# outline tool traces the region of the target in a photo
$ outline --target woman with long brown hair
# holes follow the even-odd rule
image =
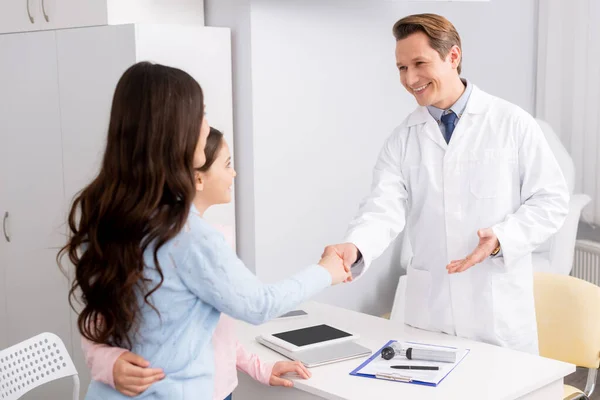
[[[164,370],[166,377],[149,388],[139,398],[200,399],[212,398],[214,363],[211,338],[221,312],[251,323],[261,323],[285,312],[332,284],[340,283],[348,277],[341,260],[336,256],[325,257],[317,264],[307,267],[292,277],[274,284],[262,284],[241,262],[221,234],[198,214],[194,201],[203,184],[199,172],[205,161],[204,149],[209,129],[204,113],[204,100],[201,88],[193,78],[181,70],[151,63],[138,63],[128,69],[119,80],[113,99],[105,153],[98,176],[76,197],[69,215],[70,238],[58,257],[66,255],[75,267],[75,277],[70,294],[70,300],[79,292],[83,308],[77,321],[81,335],[92,342],[127,348]],[[88,399],[120,399],[126,397],[107,385],[92,380],[87,395]]]
[[[293,381],[281,376],[290,373],[305,379],[310,378],[310,373],[302,363],[289,361],[263,362],[257,355],[249,353],[236,338],[235,320],[222,313],[212,338],[215,368],[213,400],[232,400],[232,393],[238,384],[237,373],[242,371],[261,383],[273,386],[293,387]],[[158,368],[145,368],[150,363],[138,355],[121,348],[92,343],[83,338],[82,343],[85,358],[93,379],[109,385],[125,395],[134,396],[144,392],[151,384],[164,378],[164,372]],[[203,214],[214,206],[231,202],[232,196],[231,189],[234,179],[237,174],[233,166],[228,144],[221,132],[211,126],[205,149],[206,162],[199,171],[203,184],[203,190],[196,195],[195,205],[198,213]],[[233,248],[233,240],[227,227],[217,225]]]

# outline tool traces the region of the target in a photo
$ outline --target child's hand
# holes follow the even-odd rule
[[[275,386],[294,387],[293,381],[281,378],[281,374],[282,375],[289,373],[294,373],[303,379],[308,379],[311,375],[307,368],[300,362],[298,361],[293,362],[289,361],[279,361],[274,364],[269,383],[271,386]]]
[[[130,352],[124,352],[117,360],[113,368],[113,376],[115,387],[119,392],[127,396],[132,397],[136,396],[142,393],[154,383],[164,378],[164,374],[162,369],[154,368],[148,368],[150,363],[138,355]]]

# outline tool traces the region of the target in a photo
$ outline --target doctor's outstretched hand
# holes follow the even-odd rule
[[[462,272],[481,262],[491,255],[492,252],[498,247],[499,243],[498,239],[491,228],[484,228],[486,229],[481,229],[476,233],[479,237],[479,243],[475,250],[464,259],[451,261],[446,267],[449,274]]]

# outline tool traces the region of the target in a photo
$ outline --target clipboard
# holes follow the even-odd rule
[[[372,362],[381,358],[381,351],[386,347],[397,341],[395,340],[390,340],[370,357],[352,371],[351,370],[350,375],[367,378],[387,380],[421,385],[435,387],[439,385],[462,361],[467,356],[471,349],[465,349],[451,348],[459,351],[459,355],[457,361],[449,366],[446,362],[446,367],[442,374],[434,380],[428,379],[427,380],[409,376],[405,373],[400,373],[390,370],[390,372],[365,373],[365,370]],[[412,342],[405,342],[415,346],[434,347],[442,349],[450,349],[446,346],[440,346],[422,343]],[[442,365],[445,363],[436,363],[436,365]],[[398,363],[398,359],[395,359],[394,363]]]

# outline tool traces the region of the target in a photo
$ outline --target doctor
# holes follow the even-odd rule
[[[413,95],[419,105],[386,140],[375,167],[371,192],[361,205],[358,214],[350,224],[344,243],[328,246],[324,253],[339,253],[356,278],[363,273],[404,228],[414,254],[408,267],[405,312],[405,323],[418,328],[446,333],[537,354],[538,348],[532,277],[531,252],[557,231],[564,221],[568,207],[568,191],[563,175],[537,123],[529,114],[513,104],[484,92],[468,80],[460,78],[462,54],[460,37],[452,24],[443,17],[431,14],[411,15],[398,21],[393,28],[396,44],[396,60],[402,85]]]

